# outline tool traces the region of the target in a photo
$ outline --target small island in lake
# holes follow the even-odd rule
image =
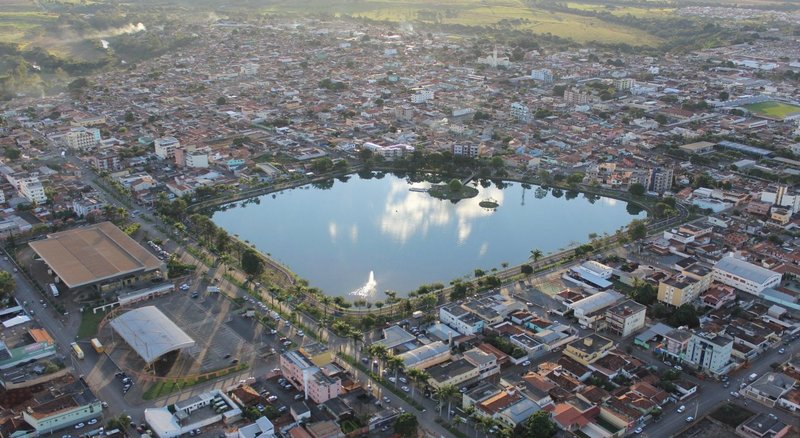
[[[432,185],[428,191],[431,196],[441,199],[455,200],[472,198],[478,195],[479,193],[478,189],[468,186],[463,185],[458,179],[454,179],[446,184],[442,184]]]
[[[491,209],[495,209],[499,207],[499,203],[495,200],[492,198],[488,198],[479,202],[479,206],[483,208]]]

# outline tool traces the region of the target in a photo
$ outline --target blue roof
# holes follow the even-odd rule
[[[772,151],[739,143],[724,140],[719,142],[718,145],[724,148],[734,150],[745,153],[754,155],[765,156],[771,155]]]

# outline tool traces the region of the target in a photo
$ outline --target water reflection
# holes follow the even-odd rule
[[[480,199],[492,198],[502,205],[504,197],[503,191],[494,187],[484,188],[479,186],[479,197],[459,201],[455,205],[432,197],[428,194],[410,191],[410,187],[427,187],[427,184],[415,184],[410,186],[403,180],[393,180],[391,184],[380,221],[380,227],[382,232],[402,244],[418,234],[422,237],[426,237],[431,227],[448,227],[455,221],[459,245],[465,243],[471,234],[473,222],[479,218],[491,216],[494,212],[483,208],[478,205]]]

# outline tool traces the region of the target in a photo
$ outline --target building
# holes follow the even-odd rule
[[[84,197],[85,198],[73,200],[72,205],[72,210],[80,217],[85,218],[94,213],[98,213],[102,211],[106,204],[94,198]]]
[[[769,407],[774,407],[785,394],[792,390],[796,382],[796,380],[782,373],[774,372],[768,372],[746,387],[742,393],[743,395]]]
[[[481,379],[485,379],[500,373],[500,368],[497,362],[497,358],[494,354],[488,353],[478,348],[473,348],[463,353],[464,359],[478,368],[479,376]]]
[[[159,438],[175,438],[195,430],[221,422],[227,425],[232,424],[240,419],[242,415],[241,409],[223,392],[217,389],[213,389],[207,392],[176,402],[172,405],[158,408],[148,408],[144,410],[144,418],[154,434]]]
[[[672,168],[668,167],[657,167],[653,169],[651,180],[651,185],[650,190],[659,194],[670,191],[673,183],[674,173]]]
[[[686,144],[679,147],[680,150],[690,154],[702,155],[710,153],[714,151],[715,144],[710,142],[703,141],[695,143]]]
[[[779,438],[791,436],[791,426],[784,423],[773,414],[762,413],[758,413],[744,422],[736,428],[736,434],[745,438]]]
[[[64,138],[67,146],[72,149],[81,150],[87,150],[93,148],[97,145],[101,138],[99,129],[93,128],[77,127],[79,128],[73,128],[65,134]]]
[[[5,320],[2,326],[0,345],[0,369],[4,370],[48,357],[53,356],[56,352],[56,343],[46,330],[39,328],[33,328],[26,324],[31,320],[28,316],[21,315]]]
[[[22,178],[18,181],[20,194],[32,203],[39,204],[43,204],[47,202],[47,197],[43,186],[38,177],[34,176],[29,176],[31,177]]]
[[[680,274],[665,280],[660,281],[657,295],[657,299],[662,302],[679,308],[683,304],[689,303],[698,298],[704,290],[702,281],[690,277],[683,274]]]
[[[590,335],[572,342],[567,345],[563,352],[563,354],[586,366],[605,356],[614,346],[613,341],[597,334],[590,334]]]
[[[591,100],[591,95],[574,88],[565,90],[564,95],[564,99],[566,103],[580,105],[589,103]]]
[[[103,154],[101,155],[95,155],[90,158],[91,164],[94,168],[100,171],[104,171],[109,172],[117,171],[122,169],[122,164],[120,158],[117,154]]]
[[[480,376],[479,368],[463,358],[431,367],[427,371],[430,377],[428,383],[435,389],[445,386],[450,385],[458,387],[463,383]]]
[[[305,351],[299,349],[283,353],[280,357],[280,366],[283,376],[291,383],[300,390],[305,392],[305,398],[309,398],[318,404],[323,403],[328,400],[339,396],[341,392],[341,380],[337,377],[330,377],[323,372],[320,367],[316,365]]]
[[[714,265],[713,272],[713,277],[714,281],[731,286],[739,290],[755,295],[760,294],[764,289],[777,287],[780,284],[782,276],[778,273],[731,256],[726,256],[721,259]]]
[[[533,69],[530,75],[532,79],[541,81],[545,83],[552,83],[554,80],[554,76],[551,69]]]
[[[49,234],[46,239],[29,242],[30,246],[53,273],[56,277],[55,282],[64,284],[70,289],[86,286],[91,286],[101,291],[111,290],[119,287],[132,285],[138,282],[161,277],[165,270],[160,260],[117,227],[110,222],[103,222],[85,227]]]
[[[635,86],[636,80],[632,78],[621,78],[614,81],[615,88],[619,91],[627,91],[631,90],[631,88]]]
[[[239,428],[237,432],[237,438],[276,438],[274,426],[267,418],[262,416],[253,423]]]
[[[180,142],[174,137],[169,136],[156,139],[154,141],[155,154],[162,160],[174,160],[175,156],[175,150],[180,147]]]
[[[687,345],[684,360],[692,364],[699,370],[710,374],[717,375],[726,374],[732,364],[730,359],[733,347],[733,339],[724,336],[711,333],[693,333]]]
[[[75,383],[76,391],[55,397],[36,406],[31,406],[22,411],[22,417],[34,430],[39,436],[52,434],[54,432],[94,418],[99,418],[103,415],[101,401],[96,398],[88,388],[81,384]],[[63,390],[68,388],[63,388],[59,393],[63,394]],[[78,385],[82,388],[77,389]]]
[[[515,102],[511,104],[510,111],[511,117],[521,122],[526,122],[530,120],[531,116],[529,107],[519,102]]]
[[[643,328],[645,324],[646,306],[632,300],[628,300],[605,310],[605,319],[607,330],[621,337],[627,337]]]
[[[417,369],[425,369],[451,359],[451,354],[450,347],[442,341],[437,341],[400,354],[399,356],[402,360],[406,369],[416,368]]]
[[[423,103],[434,99],[434,94],[433,90],[429,89],[422,89],[417,92],[411,96],[411,102],[415,104]]]
[[[184,162],[186,167],[191,168],[209,168],[209,160],[207,151],[203,150],[197,150],[186,151],[184,158]]]
[[[478,157],[480,154],[480,146],[476,144],[465,145],[461,144],[453,144],[451,152],[456,156],[464,156],[474,158]]]
[[[439,315],[440,321],[457,331],[463,335],[472,335],[481,333],[484,327],[484,321],[476,315],[465,309],[457,303],[452,303],[440,308]]]

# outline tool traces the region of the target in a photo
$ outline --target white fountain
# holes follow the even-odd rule
[[[350,295],[352,295],[362,299],[366,299],[375,294],[377,284],[374,278],[374,272],[370,270],[368,281],[361,287],[350,292]]]

